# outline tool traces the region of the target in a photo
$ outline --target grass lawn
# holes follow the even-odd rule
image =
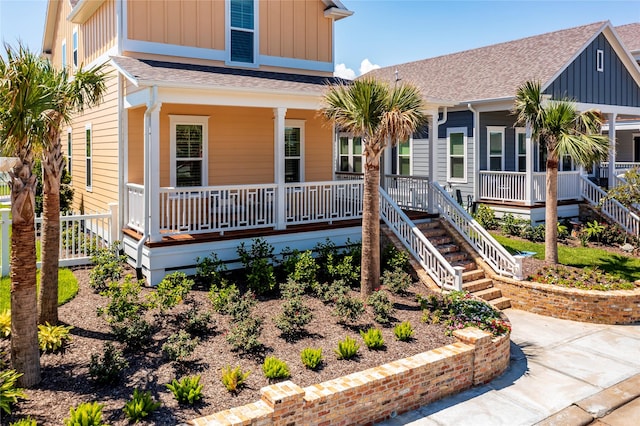
[[[59,268],[59,281],[58,302],[60,306],[72,299],[78,293],[78,283],[72,271],[66,268]],[[0,312],[10,308],[10,276],[0,278]],[[40,271],[37,272],[37,281],[38,287],[40,282]]]
[[[558,252],[559,264],[581,268],[588,267],[597,267],[602,270],[613,275],[616,275],[626,280],[635,281],[640,279],[640,258],[625,256],[608,251],[600,248],[582,247],[568,247],[560,244],[558,247]],[[512,253],[529,251],[536,252],[535,259],[544,260],[544,243],[536,243],[528,241],[516,240],[510,237],[492,234],[495,239]]]

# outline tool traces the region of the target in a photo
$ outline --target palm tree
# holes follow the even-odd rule
[[[532,136],[545,144],[547,154],[546,167],[545,252],[545,261],[552,264],[558,264],[557,235],[557,186],[559,158],[568,155],[577,163],[584,166],[588,166],[605,158],[608,152],[608,138],[600,134],[600,128],[602,121],[600,113],[593,110],[579,112],[574,104],[567,100],[555,100],[545,99],[540,83],[528,81],[518,88],[513,112],[517,115],[516,125],[530,125]]]
[[[44,78],[52,103],[46,113],[47,119],[45,132],[43,136],[42,162],[43,198],[42,255],[41,285],[38,300],[38,323],[58,324],[58,274],[60,231],[60,190],[64,161],[60,136],[62,124],[71,122],[72,113],[84,111],[85,106],[89,107],[97,105],[101,100],[106,90],[105,81],[106,77],[103,71],[103,64],[88,70],[79,69],[75,72],[72,80],[66,69],[57,70],[47,60],[43,68]]]
[[[49,103],[41,78],[42,59],[21,46],[16,50],[6,45],[6,59],[0,57],[0,138],[3,154],[17,158],[9,173],[10,178],[12,226],[11,246],[11,359],[13,368],[22,375],[19,380],[20,386],[28,387],[37,384],[40,380],[40,366],[37,327],[35,229],[35,194],[36,180],[32,172],[34,157],[33,149],[38,137],[43,131],[43,126],[46,120],[44,113]]]
[[[324,97],[324,105],[322,112],[340,128],[362,138],[364,163],[364,180],[362,233],[361,294],[364,299],[379,285],[380,271],[379,222],[379,204],[380,158],[383,151],[389,142],[393,143],[410,137],[424,120],[422,98],[417,88],[408,84],[395,85],[392,89],[386,84],[372,78],[363,78],[350,83],[330,86]]]

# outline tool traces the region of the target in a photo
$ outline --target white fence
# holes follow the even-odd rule
[[[91,251],[96,248],[103,247],[117,239],[117,203],[110,206],[112,211],[104,213],[60,215],[60,233],[59,266],[67,266],[84,265],[90,263]],[[10,243],[9,230],[11,226],[10,209],[0,209],[1,257],[2,261],[1,268],[2,276],[9,275],[10,259]],[[42,225],[42,218],[35,219],[36,231],[36,239],[40,238]]]
[[[344,180],[342,181],[316,182],[289,184],[285,185],[286,224],[294,224],[312,223],[361,218],[363,202],[363,180]]]
[[[614,167],[615,175],[625,174],[628,170],[636,168],[640,168],[640,163],[636,162],[615,162]],[[608,178],[608,172],[609,162],[602,162],[600,165],[600,178]]]
[[[526,173],[522,172],[498,171],[479,171],[479,185],[480,199],[489,200],[523,202],[527,201]],[[579,187],[580,171],[570,171],[566,172],[558,172],[558,201],[562,200],[579,199],[581,194]],[[546,198],[546,172],[534,172],[532,175],[532,203],[544,202]]]
[[[557,189],[557,200],[561,201],[581,198],[580,187],[580,181],[581,171],[571,171],[569,172],[558,172]],[[533,175],[533,190],[534,188],[533,202],[544,202],[546,199],[546,172],[535,172]]]
[[[430,187],[428,177],[414,176],[384,175],[383,188],[400,207],[416,211],[428,211],[429,197]]]
[[[621,226],[627,232],[636,236],[640,236],[640,217],[630,210],[614,199],[605,199],[607,193],[599,187],[583,176],[581,180],[581,189],[583,197],[594,206],[599,208],[602,214]]]

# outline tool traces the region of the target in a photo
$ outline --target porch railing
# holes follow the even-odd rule
[[[581,198],[580,187],[580,181],[581,171],[569,171],[567,172],[558,172],[557,188],[557,197],[558,201],[561,201]],[[533,172],[533,202],[544,202],[546,199],[546,172]]]
[[[601,213],[622,227],[627,232],[632,235],[640,236],[640,217],[630,210],[614,199],[605,199],[607,193],[584,176],[582,176],[580,184],[583,198],[590,202],[591,205],[600,208]]]
[[[394,233],[412,255],[420,264],[434,281],[442,288],[453,290],[462,290],[462,276],[463,268],[459,267],[454,267],[450,264],[445,259],[401,209],[400,207],[384,189],[380,188],[380,213],[381,217],[387,225]]]
[[[522,258],[518,256],[513,256],[499,243],[459,205],[444,188],[435,181],[432,185],[434,193],[434,199],[435,205],[441,216],[451,224],[496,272],[505,275],[510,275],[517,279],[522,279]]]
[[[353,219],[362,217],[363,193],[363,180],[344,180],[342,181],[291,183],[285,185],[286,224],[294,224],[311,223]]]
[[[498,171],[479,171],[479,189],[480,199],[489,200],[523,202],[527,201],[526,173],[522,172]],[[580,199],[579,183],[580,171],[569,171],[567,172],[558,172],[558,200]],[[546,198],[545,188],[546,186],[546,172],[534,172],[532,176],[532,203],[544,202]]]
[[[383,187],[388,194],[400,207],[407,209],[421,211],[428,211],[429,196],[430,188],[428,177],[416,176],[384,175]]]
[[[127,220],[126,225],[130,228],[142,233],[144,232],[144,185],[129,183],[126,185],[127,189]]]
[[[617,175],[622,174],[631,169],[636,168],[640,168],[640,162],[615,162],[614,165],[615,174]],[[600,167],[600,178],[608,178],[608,172],[609,162],[601,162]]]

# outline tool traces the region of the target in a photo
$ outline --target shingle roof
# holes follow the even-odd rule
[[[600,22],[592,24],[470,50],[438,57],[373,70],[365,75],[394,81],[396,68],[400,80],[415,83],[425,96],[460,102],[513,97],[519,85],[528,80],[536,80],[546,83],[567,64],[607,22]]]
[[[640,51],[640,23],[633,23],[625,25],[616,27],[615,26],[615,30],[619,37],[627,49],[632,52]]]
[[[327,84],[340,82],[344,80],[338,78],[262,71],[168,62],[154,60],[138,59],[130,57],[117,56],[111,58],[115,66],[128,77],[143,85],[156,84],[160,86],[175,87],[193,86],[202,88],[249,89],[258,91],[295,92],[314,94],[321,94]]]

